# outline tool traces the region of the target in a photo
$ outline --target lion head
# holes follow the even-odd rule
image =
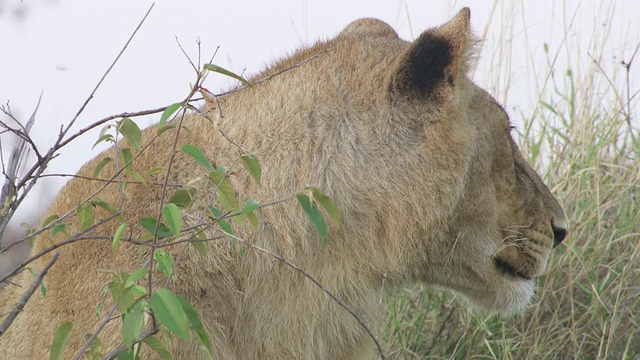
[[[387,121],[405,132],[414,131],[413,136],[419,138],[413,150],[422,151],[423,165],[429,167],[420,179],[409,175],[418,198],[423,191],[423,211],[430,213],[425,217],[431,222],[417,247],[423,255],[414,279],[455,291],[482,308],[507,313],[523,310],[533,296],[533,279],[544,274],[551,250],[563,241],[568,231],[563,209],[536,173],[526,162],[511,135],[512,126],[504,109],[486,92],[467,79],[467,65],[475,46],[469,30],[469,10],[464,9],[448,23],[423,33],[417,40],[389,51],[397,54],[384,78],[385,99],[391,108]],[[384,23],[370,19],[364,19],[353,23],[341,33],[343,37],[388,39],[400,44],[394,31]],[[400,137],[404,134],[396,133],[381,135]],[[408,143],[412,140],[405,136],[402,141]],[[411,125],[403,128],[396,124]]]

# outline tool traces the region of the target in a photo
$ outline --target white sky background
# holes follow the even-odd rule
[[[176,36],[191,58],[197,58],[196,40],[201,39],[203,63],[220,46],[214,63],[238,73],[254,74],[273,60],[282,57],[304,44],[333,36],[352,20],[363,17],[376,17],[391,24],[403,39],[412,40],[422,31],[445,22],[463,6],[471,7],[472,27],[478,36],[487,35],[479,66],[472,77],[503,103],[517,124],[522,116],[531,117],[536,107],[541,84],[537,74],[545,71],[547,62],[542,44],[547,43],[551,54],[560,53],[555,67],[558,72],[577,71],[591,61],[589,56],[600,49],[602,66],[608,71],[622,71],[619,61],[629,59],[640,39],[640,2],[634,0],[618,1],[613,5],[600,0],[566,1],[543,0],[523,1],[370,0],[366,1],[318,0],[238,1],[158,1],[144,25],[80,118],[74,132],[97,120],[113,114],[158,108],[184,99],[195,77],[184,56],[176,45]],[[43,153],[53,143],[61,125],[72,118],[122,47],[150,5],[151,1],[0,0],[0,103],[9,102],[15,116],[26,121],[35,107],[41,89],[43,98],[32,134]],[[89,150],[99,134],[97,130],[63,149],[50,166],[50,173],[73,173],[96,153]],[[66,179],[48,179],[31,195],[30,206],[24,208],[14,223],[26,222],[37,223],[43,210]],[[215,93],[234,84],[229,79],[211,75],[204,85]],[[4,133],[1,139],[5,158],[12,139]],[[158,120],[157,115],[136,122],[144,127]],[[632,74],[632,89],[637,89],[639,73],[636,69]],[[570,62],[563,52],[573,54]]]

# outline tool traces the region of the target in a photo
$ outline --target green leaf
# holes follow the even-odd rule
[[[177,205],[173,203],[163,205],[162,214],[173,234],[176,238],[179,237],[181,229],[181,213]]]
[[[116,301],[117,309],[122,313],[126,312],[134,305],[136,301],[134,292],[132,287],[127,288],[122,284],[116,291],[112,289],[112,293],[117,293],[118,297]]]
[[[32,235],[36,232],[36,230],[31,224],[27,223],[21,223],[20,226],[26,228],[25,233],[26,239],[31,247],[33,247],[36,239],[36,237]]]
[[[259,162],[255,155],[247,152],[241,156],[241,160],[242,164],[252,177],[257,184],[260,185],[261,177],[261,167]]]
[[[174,263],[171,254],[161,249],[157,249],[154,253],[154,259],[156,262],[156,269],[162,273],[165,277],[169,277],[174,267]]]
[[[204,154],[196,147],[192,145],[187,144],[180,147],[181,150],[192,157],[209,172],[213,171],[213,168],[210,162]]]
[[[188,318],[184,311],[180,301],[171,291],[165,288],[160,288],[153,293],[150,301],[150,305],[158,321],[168,328],[173,333],[185,341],[188,339]]]
[[[135,285],[138,279],[142,278],[144,276],[148,273],[147,269],[142,268],[135,271],[127,277],[127,278],[124,283],[125,288],[126,287],[131,287]]]
[[[323,243],[327,244],[328,233],[327,226],[325,222],[324,218],[317,205],[311,202],[309,196],[302,194],[296,195],[296,196],[307,217],[311,223],[316,229],[323,238]]]
[[[46,299],[47,292],[46,288],[44,284],[44,281],[41,281],[39,287],[40,285],[40,289],[44,299],[45,297]],[[33,270],[34,269],[28,268],[31,273],[34,277],[38,277],[38,273]]]
[[[254,211],[260,208],[261,206],[258,202],[253,199],[249,199],[243,208],[242,212],[247,218],[252,226],[256,231],[259,229],[259,223]]]
[[[257,231],[259,230],[259,222],[257,216],[256,217],[255,213],[250,213],[246,215],[246,216],[253,228]]]
[[[242,77],[236,74],[217,65],[211,64],[205,64],[203,68],[206,70],[216,72],[230,77],[235,79],[239,81],[245,85],[250,85],[250,83]]]
[[[96,177],[97,177],[103,168],[109,163],[113,160],[113,159],[109,157],[105,157],[97,164],[95,170],[94,168],[93,176]]]
[[[94,207],[89,204],[85,204],[87,205],[81,206],[77,209],[78,222],[79,220],[81,227],[81,231],[85,231],[91,227],[94,223],[93,212]]]
[[[158,137],[168,130],[173,129],[177,127],[175,123],[168,123],[156,128],[156,133]]]
[[[183,298],[178,296],[178,298],[187,317],[191,325],[191,327],[196,333],[200,342],[204,346],[210,356],[212,351],[209,338],[203,325],[195,309],[187,300]]]
[[[100,316],[100,314],[104,305],[104,302],[110,290],[109,284],[107,284],[103,289],[103,295],[101,301],[97,304],[96,309],[96,316]]]
[[[113,214],[117,213],[116,209],[108,202],[103,199],[100,197],[93,197],[88,203],[92,205],[100,207],[104,209],[110,213]]]
[[[152,168],[146,172],[145,173],[145,177],[147,177],[151,175],[159,172],[163,172],[165,169],[162,167],[154,167]]]
[[[135,306],[124,314],[123,313],[122,328],[122,332],[123,340],[127,348],[131,347],[133,342],[140,334],[142,329],[144,313],[144,309],[140,306]]]
[[[125,169],[125,175],[129,176],[135,179],[141,183],[146,186],[147,185],[146,181],[142,175],[137,172],[133,171],[127,169],[126,171]]]
[[[175,103],[171,105],[170,105],[164,110],[162,114],[159,122],[157,126],[158,128],[162,127],[171,116],[180,108],[182,104],[180,103]]]
[[[173,360],[174,358],[172,354],[166,349],[160,340],[153,336],[149,336],[143,340],[143,344],[144,343],[157,353],[163,360]]]
[[[234,190],[230,182],[225,176],[226,171],[223,167],[219,167],[216,171],[209,174],[209,177],[215,187],[219,187],[217,194],[219,200],[224,209],[231,212],[235,212],[239,211],[239,203]]]
[[[113,275],[111,280],[108,284],[108,286],[112,295],[113,300],[117,303],[119,301],[121,293],[124,287],[123,288],[123,283],[121,279],[120,280],[118,276],[114,275]]]
[[[191,192],[186,189],[182,188],[180,188],[170,197],[169,202],[170,203],[175,204],[177,207],[182,208],[188,208],[191,203],[192,199],[192,197]]]
[[[192,242],[191,240],[190,243],[202,256],[206,256],[206,247],[204,243],[204,240],[206,240],[206,234],[201,228],[197,228],[196,230],[195,228],[196,233]],[[203,241],[198,241],[201,240]]]
[[[222,219],[222,213],[218,210],[212,207],[209,207],[209,209],[214,216],[214,218],[218,221],[216,221],[222,230],[228,234],[234,235],[234,233],[233,229],[229,223],[226,220]]]
[[[134,294],[138,300],[145,298],[148,294],[148,292],[146,288],[144,286],[140,285],[134,285],[133,290]]]
[[[119,164],[121,168],[125,168],[129,166],[133,158],[132,151],[128,148],[124,148],[120,150],[120,157],[119,155],[120,160],[120,164]]]
[[[136,356],[136,348],[131,348],[133,349],[127,349],[117,355],[117,360],[140,360],[140,358]]]
[[[113,242],[112,243],[112,247],[113,251],[115,251],[121,239],[121,237],[128,225],[126,223],[122,223],[116,230],[114,234]]]
[[[305,188],[311,190],[313,195],[314,200],[318,202],[325,210],[329,215],[334,223],[339,226],[339,213],[336,205],[334,201],[330,197],[325,195],[319,188],[311,186],[306,185]]]
[[[68,225],[69,224],[62,223],[64,224],[56,224],[51,231],[50,236],[51,239],[53,239],[56,234],[60,232],[61,232],[66,235],[69,236],[69,235],[66,229]]]
[[[142,218],[136,223],[146,229],[152,236],[155,232],[157,221],[155,218]],[[164,223],[160,223],[158,227],[158,238],[163,238],[172,235],[171,231]]]
[[[110,284],[110,288],[118,309],[123,314],[127,312],[135,306],[148,295],[147,289],[140,285],[132,285],[126,288],[122,282],[115,282]],[[125,280],[126,278],[126,272],[125,275]]]
[[[123,135],[128,144],[133,147],[138,151],[142,150],[141,149],[141,144],[142,140],[141,135],[141,131],[137,124],[129,118],[123,118],[118,124],[117,128],[119,132]]]
[[[242,213],[243,214],[250,214],[261,207],[261,206],[257,201],[253,199],[249,199],[243,208]]]
[[[87,360],[100,360],[102,357],[102,345],[101,341],[99,337],[95,337],[92,341],[87,349],[84,354]],[[89,340],[93,334],[90,333],[82,335],[85,342]]]
[[[49,224],[56,220],[60,218],[58,215],[51,215],[45,219],[42,225],[43,228],[47,227]]]
[[[193,133],[187,126],[183,124],[181,128],[184,131],[188,134],[189,138],[193,139],[194,137]]]
[[[234,247],[237,248],[241,256],[244,256],[244,251],[234,236],[235,235],[232,226],[226,220],[222,219],[222,213],[218,210],[210,206],[208,209],[215,219],[217,224],[224,232],[228,234],[227,237],[231,242]]]
[[[93,144],[92,149],[93,150],[99,143],[104,142],[115,142],[113,135],[109,134],[102,134],[97,141]]]
[[[203,242],[195,240],[196,241],[191,241],[190,244],[197,250],[200,255],[205,256],[206,256],[206,248]]]
[[[59,326],[54,336],[54,340],[51,346],[50,355],[50,360],[55,360],[62,359],[63,353],[69,342],[71,333],[73,326],[72,322],[65,322]]]

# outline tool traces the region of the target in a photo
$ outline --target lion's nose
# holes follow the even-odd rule
[[[554,241],[553,246],[554,248],[558,246],[565,238],[567,234],[567,230],[566,227],[556,227],[556,226],[552,224],[552,229],[554,236]]]

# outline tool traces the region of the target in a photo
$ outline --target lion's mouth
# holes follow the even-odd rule
[[[530,274],[525,273],[519,269],[518,269],[511,264],[499,258],[495,257],[494,256],[493,261],[496,267],[505,275],[510,277],[517,278],[524,280],[532,280]]]

